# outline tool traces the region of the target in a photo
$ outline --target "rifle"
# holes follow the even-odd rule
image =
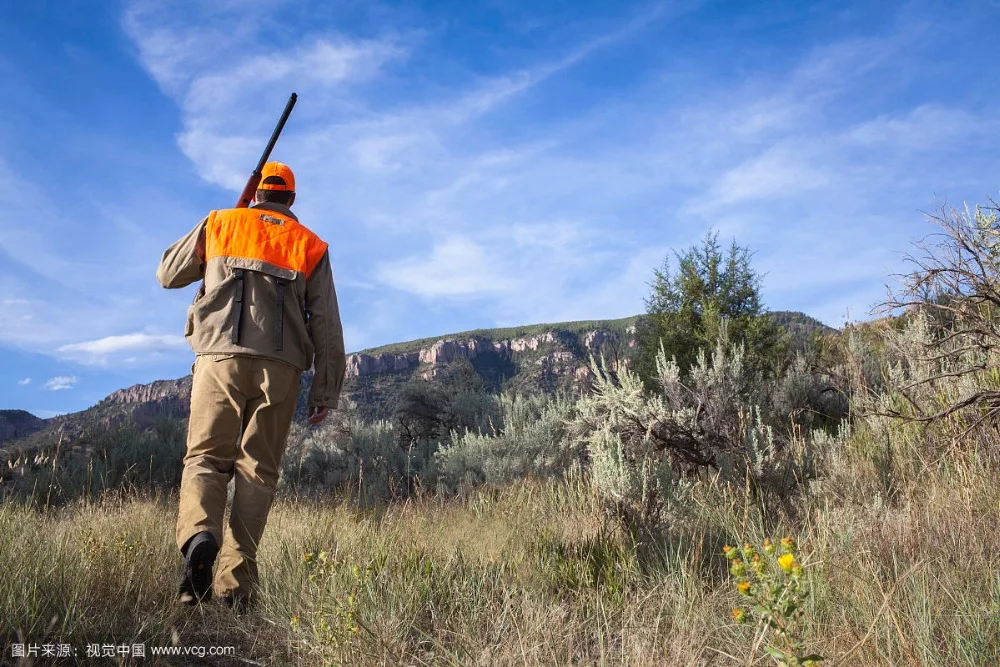
[[[234,208],[244,208],[249,206],[254,197],[262,177],[262,170],[269,157],[286,122],[297,100],[297,95],[293,92],[290,97],[257,166],[250,176]]]

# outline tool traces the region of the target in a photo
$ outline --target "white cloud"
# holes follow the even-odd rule
[[[31,383],[32,382],[32,378],[28,377],[29,378],[23,378],[16,383],[20,386],[25,386]]]
[[[810,157],[785,145],[778,145],[724,173],[706,200],[714,207],[736,204],[750,200],[773,200],[795,196],[828,185],[829,179]]]
[[[351,81],[358,81],[370,76],[389,60],[402,55],[405,51],[388,38],[384,40],[351,40],[343,38],[328,39],[320,38],[289,51],[270,50],[258,56],[239,61],[235,66],[224,67],[216,72],[197,76],[190,82],[184,95],[184,104],[190,119],[216,117],[210,112],[235,103],[241,96],[245,99],[256,97],[256,91],[272,88],[277,81],[286,84],[293,80],[300,85],[330,88]]]
[[[255,7],[251,13],[231,2],[212,8],[181,0],[150,2],[141,0],[130,4],[123,19],[124,28],[138,47],[140,62],[164,91],[174,99],[182,111],[183,126],[177,141],[204,180],[237,191],[243,188],[248,167],[255,162],[283,104],[285,91],[296,91],[301,97],[299,108],[282,141],[282,148],[295,140],[292,135],[309,126],[312,131],[356,117],[372,117],[357,106],[359,101],[352,93],[352,87],[369,82],[389,64],[407,56],[410,37],[387,31],[375,38],[353,38],[342,33],[309,25],[297,31],[295,41],[275,39],[270,24],[281,20],[279,7]]]
[[[127,353],[141,352],[145,354],[156,354],[171,350],[182,349],[186,346],[186,341],[182,336],[170,335],[154,335],[143,333],[108,336],[100,339],[63,345],[56,350],[59,354],[85,364],[98,365],[105,365],[114,354]]]
[[[69,389],[78,383],[79,378],[75,376],[58,376],[50,379],[44,384],[43,389],[49,391],[56,391]]]
[[[352,154],[355,158],[358,165],[364,169],[372,171],[396,171],[405,166],[397,157],[423,140],[428,140],[427,136],[414,133],[410,134],[364,136],[356,140],[350,148]]]
[[[523,287],[518,281],[508,276],[497,264],[489,249],[466,238],[454,237],[434,245],[432,252],[426,257],[408,257],[397,261],[380,263],[377,270],[377,277],[387,285],[427,298],[465,296],[483,296],[496,293],[509,293]]]
[[[453,122],[467,121],[470,117],[484,114],[511,98],[527,91],[557,74],[575,66],[599,50],[626,40],[658,19],[671,18],[691,10],[694,6],[683,7],[679,4],[674,5],[669,15],[664,4],[658,4],[641,14],[627,21],[621,26],[587,41],[573,49],[566,55],[530,68],[495,77],[468,93],[438,108],[445,118]]]
[[[980,118],[962,109],[949,108],[938,105],[921,105],[902,114],[883,114],[853,126],[844,133],[842,138],[845,144],[872,148],[877,150],[881,147],[896,147],[907,150],[935,151],[951,142],[960,141],[992,130],[997,124],[997,118]]]
[[[17,186],[18,196],[9,189],[9,184],[0,183],[0,197],[9,202],[4,221],[0,221],[0,294],[22,296],[0,300],[0,345],[52,355],[58,347],[77,338],[97,338],[117,329],[130,330],[151,324],[147,318],[159,318],[159,312],[137,307],[136,285],[151,281],[156,259],[162,248],[153,251],[148,228],[120,229],[113,221],[115,211],[113,202],[98,215],[88,208],[86,196],[74,200],[71,211],[49,194],[42,181],[36,182],[26,175]],[[84,232],[70,222],[82,215],[104,220],[113,224],[93,226]],[[0,154],[0,168],[9,167],[10,161]],[[31,224],[16,224],[17,220],[29,220]]]

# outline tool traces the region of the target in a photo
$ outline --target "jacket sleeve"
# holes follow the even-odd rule
[[[205,234],[207,217],[200,222],[186,235],[174,243],[164,252],[157,271],[157,279],[163,288],[181,288],[204,278],[205,264]]]
[[[346,365],[346,358],[342,327],[328,251],[313,271],[306,283],[306,309],[309,315],[307,326],[310,338],[315,348],[315,368],[309,400],[309,407],[327,407],[333,409],[337,408],[343,383]]]

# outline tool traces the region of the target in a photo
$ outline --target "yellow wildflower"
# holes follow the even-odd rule
[[[744,595],[749,595],[750,591],[751,585],[748,581],[742,581],[737,584],[737,588],[740,593]]]
[[[791,553],[786,553],[778,558],[778,564],[784,571],[789,572],[799,564],[796,563],[795,556]]]
[[[765,539],[763,543],[763,547],[766,553],[770,555],[773,555],[775,551],[775,545],[769,539]]]
[[[780,540],[781,546],[785,549],[789,551],[793,551],[795,547],[794,540],[790,537],[785,537]]]
[[[732,614],[733,618],[736,623],[744,623],[746,616],[746,611],[743,609],[733,609]]]

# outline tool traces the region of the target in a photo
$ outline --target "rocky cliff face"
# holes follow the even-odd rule
[[[191,386],[191,376],[175,380],[157,381],[150,384],[138,385],[115,391],[97,404],[96,406],[134,404],[140,404],[168,400],[172,400],[182,397],[189,397]]]
[[[474,332],[378,348],[349,355],[344,392],[354,401],[360,414],[369,419],[390,417],[393,407],[393,397],[400,386],[411,379],[432,379],[456,361],[467,360],[492,390],[509,390],[521,393],[585,390],[591,384],[590,357],[604,355],[609,361],[621,362],[635,343],[635,328],[626,321],[609,321],[605,327],[600,322],[553,325],[548,330],[542,327]]]
[[[588,354],[599,354],[602,350],[619,343],[619,336],[615,331],[594,329],[576,337],[578,341],[567,340],[566,336],[559,336],[554,332],[547,332],[536,335],[509,339],[493,340],[480,336],[442,338],[415,351],[395,353],[356,353],[348,356],[346,377],[351,378],[363,378],[369,376],[412,372],[423,367],[421,374],[425,376],[433,374],[435,367],[446,365],[460,359],[475,360],[491,354],[510,357],[525,353],[551,350],[548,354],[535,359],[537,365],[564,366],[573,362],[579,362],[586,368]],[[634,328],[629,328],[626,342],[629,348],[634,346]]]
[[[380,354],[376,355],[360,354],[352,354],[347,357],[346,378],[404,372],[416,368],[420,362],[420,353],[413,352],[402,354]]]
[[[187,417],[190,413],[191,375],[177,380],[159,381],[145,385],[137,385],[116,391],[94,406],[99,410],[106,407],[108,414],[99,421],[103,425],[108,426],[129,418],[142,426],[152,425],[160,417]]]

